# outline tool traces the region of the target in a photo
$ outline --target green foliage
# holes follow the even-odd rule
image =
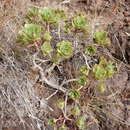
[[[47,8],[40,10],[39,13],[42,19],[43,20],[48,23],[55,23],[56,21],[55,14],[54,10]]]
[[[106,70],[106,77],[109,78],[113,76],[113,75],[116,71],[116,69],[114,63],[110,61],[107,61],[104,57],[100,57],[100,63],[99,63],[102,67],[103,65]]]
[[[47,8],[40,10],[39,12],[41,19],[47,23],[52,24],[59,24],[57,23],[61,20],[59,19],[63,19],[65,17],[64,12],[63,10],[55,10]]]
[[[73,99],[74,100],[81,98],[80,97],[80,92],[77,90],[73,90],[75,89],[71,90],[68,92],[69,97]]]
[[[48,121],[48,125],[53,126],[57,123],[56,122],[55,119],[49,119]]]
[[[88,26],[88,22],[86,16],[85,16],[81,14],[79,15],[77,15],[69,20],[66,21],[66,25],[64,27],[64,31],[68,33],[73,32],[73,31],[76,32],[80,31],[81,33],[81,31],[85,33],[88,33],[90,30]]]
[[[78,117],[76,121],[76,125],[80,128],[79,129],[83,130],[85,127],[85,123],[86,119],[83,117]]]
[[[17,41],[17,42],[25,44],[26,43],[31,43],[35,41],[36,40],[40,40],[41,38],[42,29],[40,25],[34,24],[25,24],[24,28],[20,31],[19,30],[19,35]]]
[[[101,40],[105,41],[107,38],[107,34],[105,32],[99,31],[100,32],[96,32],[94,36],[95,40],[99,41],[103,41]]]
[[[87,24],[87,22],[85,16],[81,15],[79,15],[75,17],[72,19],[72,26],[76,29],[84,29]]]
[[[72,32],[70,31],[72,28],[71,24],[66,24],[64,27],[64,32],[68,33]]]
[[[80,74],[83,75],[88,75],[89,73],[89,68],[86,66],[81,66],[80,69]]]
[[[60,55],[64,57],[64,58],[68,58],[72,56],[74,49],[74,47],[73,47],[71,42],[66,41],[62,41],[62,42],[57,43],[57,50],[59,54]]]
[[[75,52],[74,56],[80,56],[81,57],[77,58],[82,60],[83,56],[76,52],[78,52],[83,53],[82,50],[80,52],[80,48],[86,44],[81,44],[76,46],[77,51],[75,51],[73,45],[74,44],[68,41],[62,41],[56,44],[56,47],[55,45],[55,41],[60,39],[57,39],[57,34],[56,36],[55,34],[56,38],[52,38],[51,33],[56,32],[56,28],[50,25],[57,25],[63,22],[63,26],[65,21],[66,25],[64,27],[65,31],[70,32],[68,31],[76,33],[76,39],[73,39],[73,41],[77,40],[79,43],[83,43],[82,41],[86,40],[88,37],[84,34],[89,31],[88,21],[84,15],[76,15],[76,16],[72,18],[66,19],[64,12],[65,11],[59,10],[55,10],[47,8],[41,10],[34,8],[32,8],[28,10],[28,14],[27,16],[31,21],[31,22],[40,23],[38,24],[25,24],[25,27],[19,32],[18,41],[18,42],[23,43],[43,43],[42,45],[40,44],[40,49],[44,56],[49,55],[49,61],[50,61],[56,64],[63,64],[67,61],[67,63],[71,61],[72,60],[67,59],[65,62],[64,58],[68,58],[72,57],[74,52],[74,50]],[[93,78],[90,76],[95,76],[95,81],[97,78],[99,84],[96,86],[101,93],[102,93],[106,90],[106,86],[103,81],[107,79],[107,78],[111,78],[116,71],[115,66],[113,62],[109,61],[103,57],[100,57],[100,59],[99,63],[94,65],[92,69],[87,67],[86,65],[82,66],[79,68],[79,72],[76,72],[77,68],[82,64],[79,60],[78,65],[74,69],[76,61],[71,67],[75,72],[70,76],[69,74],[69,77],[72,77],[69,82],[75,81],[76,78],[76,83],[70,83],[69,88],[70,86],[70,89],[64,88],[66,89],[64,95],[63,93],[62,99],[60,99],[54,104],[59,108],[60,108],[63,113],[57,118],[59,119],[53,119],[53,118],[48,120],[48,124],[60,130],[66,130],[67,128],[65,125],[66,123],[69,119],[76,124],[79,129],[85,130],[85,124],[86,119],[85,118],[80,116],[81,112],[80,107],[83,111],[84,109],[81,107],[86,107],[87,101],[84,101],[85,98],[81,94],[85,95],[86,86],[88,83],[91,88],[91,84],[89,84],[91,78]],[[95,33],[93,37],[96,43],[100,45],[110,45],[110,40],[108,37],[106,32],[103,31],[99,31]],[[69,98],[73,99],[73,102],[71,107],[71,111],[67,111],[64,109],[65,105],[65,101],[63,99],[66,93],[67,95],[68,93]],[[85,48],[84,54],[91,56],[95,55],[95,54],[97,50],[96,46],[92,45],[90,45]],[[64,36],[68,36],[70,40],[70,38],[68,34],[64,35],[63,31],[64,31],[61,25],[60,27],[60,33]],[[50,71],[46,74],[56,72],[58,71],[53,68],[51,72]],[[62,69],[57,65],[60,68],[58,68],[62,76]],[[59,121],[61,127],[57,126],[56,126]],[[64,64],[63,66],[63,72],[64,70],[66,66]],[[45,30],[43,30],[42,26],[45,26]],[[65,37],[61,37],[61,39],[63,39],[67,37]],[[67,106],[69,102],[67,98]],[[79,34],[77,34],[79,32],[84,32]],[[85,37],[83,36],[87,37],[85,39],[81,39]],[[60,75],[60,73],[56,73],[59,75],[58,78]],[[52,49],[52,43],[54,43]],[[73,119],[71,116],[69,115],[73,115]],[[64,73],[63,75],[63,80],[64,78]],[[79,74],[79,77],[76,76]],[[93,79],[91,82],[92,83],[93,83]],[[48,31],[52,29],[52,31]],[[46,58],[48,57],[44,57],[42,58]],[[62,82],[61,85],[62,87]],[[63,112],[68,112],[66,113]],[[73,120],[75,119],[76,121]]]
[[[91,56],[95,54],[97,50],[95,46],[88,46],[87,48],[86,46],[85,53],[86,55],[90,55]]]
[[[88,82],[89,84],[89,79],[85,76],[80,76],[77,81],[80,86],[85,86]]]
[[[57,104],[58,108],[63,109],[65,104],[64,100],[60,99],[57,101]]]
[[[102,57],[100,57],[100,62],[99,63],[100,65],[104,65],[105,66],[108,62],[106,58]]]
[[[93,71],[96,79],[100,80],[104,80],[106,77],[107,72],[105,68],[102,66],[97,64],[93,67]]]
[[[49,55],[53,50],[53,49],[50,44],[50,43],[46,41],[46,43],[45,41],[41,47],[41,50],[44,55]]]
[[[79,107],[74,107],[71,111],[72,115],[76,116],[80,115],[80,111]]]
[[[64,10],[57,10],[59,9],[55,10],[55,15],[56,13],[57,20],[61,20],[61,19],[65,20],[66,18]]]
[[[44,36],[44,40],[47,41],[51,41],[52,37],[50,34],[50,32],[45,32],[43,38]]]
[[[54,54],[51,60],[52,62],[58,64],[60,62],[60,58],[61,58],[58,52],[57,54],[56,52],[55,56]]]
[[[27,17],[31,19],[36,16],[38,16],[39,11],[38,10],[37,8],[29,8],[27,12]]]
[[[109,46],[111,45],[110,39],[108,37],[106,32],[102,31],[97,31],[94,35],[95,42],[100,45]]]
[[[110,61],[108,62],[105,58],[101,58],[100,61],[100,63],[99,64],[95,64],[95,66],[93,68],[93,72],[95,76],[96,79],[100,80],[104,80],[104,79],[112,77],[116,70],[115,71],[115,67],[112,61],[111,63]]]
[[[108,77],[112,77],[113,75],[116,71],[116,69],[114,65],[113,66],[113,62],[108,62],[108,63],[106,67],[107,71],[107,75]]]

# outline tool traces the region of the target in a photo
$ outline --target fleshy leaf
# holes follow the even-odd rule
[[[109,46],[111,45],[110,39],[108,37],[106,32],[102,31],[97,31],[94,35],[95,42],[100,45],[103,45],[106,46],[104,45]]]
[[[33,42],[36,40],[40,40],[41,39],[41,35],[42,29],[40,25],[34,24],[25,24],[24,28],[20,31],[19,30],[18,40],[17,41],[24,44],[24,43],[28,43]]]
[[[75,99],[79,99],[80,97],[80,92],[76,90],[70,90],[68,94],[70,97],[71,98],[75,100]]]
[[[68,42],[65,41],[61,41],[63,42],[57,43],[57,50],[60,55],[66,58],[68,58],[72,56],[74,50],[74,46],[73,48],[72,43],[67,41]]]
[[[80,115],[80,111],[79,107],[74,107],[71,111],[72,115],[76,116]]]
[[[81,29],[85,28],[85,27],[87,23],[86,18],[84,16],[80,15],[81,16],[77,16],[73,18],[72,22],[72,26],[77,29]]]
[[[50,32],[45,32],[44,35],[44,40],[47,41],[51,41],[52,37],[51,38]]]
[[[64,100],[59,99],[57,102],[57,106],[61,109],[63,109],[65,104]]]
[[[80,69],[80,74],[83,75],[88,75],[89,74],[89,70],[87,66],[81,66]]]
[[[64,12],[63,10],[55,10],[47,8],[40,10],[39,12],[41,19],[47,23],[54,24],[58,24],[59,20],[64,18],[65,17]]]
[[[86,55],[90,55],[91,56],[95,54],[97,50],[95,46],[88,46],[85,51],[85,52]]]
[[[100,80],[104,80],[104,79],[112,77],[116,70],[114,65],[113,62],[109,61],[109,62],[103,57],[101,57],[100,60],[99,64],[95,64],[93,68],[93,72],[95,76],[96,79]]]
[[[46,55],[50,54],[53,50],[53,49],[50,44],[49,42],[44,42],[42,46],[41,45],[41,49],[44,55]]]
[[[85,120],[87,120],[83,117],[79,117],[76,121],[76,125],[80,128],[78,129],[82,129],[81,130],[85,128]]]
[[[55,123],[55,119],[49,119],[48,121],[48,125],[53,126],[54,126],[56,122]]]
[[[89,84],[89,81],[87,77],[85,76],[80,76],[78,80],[78,84],[82,86],[85,86],[88,82]]]

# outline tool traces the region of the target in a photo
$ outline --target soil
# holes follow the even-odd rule
[[[0,130],[53,130],[53,127],[48,126],[47,121],[48,117],[52,117],[59,118],[62,114],[61,110],[56,107],[55,102],[60,98],[64,98],[62,92],[58,92],[48,101],[44,100],[56,91],[56,89],[51,88],[39,81],[40,77],[38,70],[33,68],[33,64],[31,60],[31,52],[28,52],[27,48],[22,48],[15,44],[17,33],[22,24],[27,8],[32,7],[43,7],[60,8],[69,11],[73,12],[85,11],[92,20],[94,22],[91,24],[101,25],[102,28],[108,27],[109,36],[112,42],[112,47],[109,49],[104,49],[103,52],[104,55],[109,55],[111,59],[115,59],[118,63],[118,73],[112,78],[106,81],[107,92],[103,94],[99,95],[99,93],[94,91],[93,87],[89,87],[83,90],[84,95],[83,99],[87,105],[90,101],[94,104],[101,104],[98,111],[91,107],[90,108],[90,114],[88,118],[90,125],[88,125],[88,130],[130,130],[130,36],[126,35],[130,32],[130,0],[73,0],[69,3],[70,2],[63,3],[63,0],[43,0],[2,0],[0,2]],[[70,74],[76,75],[75,71],[71,66],[77,65],[79,62],[83,63],[83,61],[79,59],[79,55],[70,61],[65,61],[62,66],[65,67],[60,69],[65,71],[61,73],[56,67],[53,75],[57,76],[58,81],[63,80],[63,78],[69,79],[72,75]],[[78,130],[74,123],[66,122],[66,124],[69,128],[69,130]],[[98,99],[95,101],[92,95],[98,95]],[[92,119],[93,116],[100,122],[98,123]],[[73,102],[69,99],[68,104],[70,104]],[[103,108],[104,112],[99,109]],[[57,80],[54,79],[54,82],[57,82]],[[73,37],[69,39],[73,39]],[[94,84],[94,80],[92,84]],[[104,100],[104,96],[106,97]]]

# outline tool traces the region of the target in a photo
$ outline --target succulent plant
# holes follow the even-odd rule
[[[63,109],[65,104],[64,100],[60,99],[57,101],[57,104],[58,108]]]
[[[19,30],[17,42],[25,44],[26,43],[31,43],[37,40],[40,40],[41,38],[42,29],[40,25],[34,24],[25,24],[24,28],[20,31]]]
[[[110,39],[108,37],[106,32],[102,31],[97,31],[96,33],[95,31],[94,38],[95,42],[100,45],[109,46],[111,45]]]
[[[80,115],[80,111],[81,112],[79,108],[80,107],[75,106],[77,107],[72,108],[71,113],[72,115],[76,116]]]
[[[45,32],[43,38],[44,36],[44,40],[47,41],[51,41],[52,37],[50,34],[50,32]]]
[[[85,86],[88,82],[89,84],[89,79],[85,76],[80,76],[77,81],[80,86]]]
[[[63,10],[55,10],[48,8],[47,8],[40,10],[39,13],[40,18],[47,23],[52,24],[58,24],[58,22],[62,19],[64,19],[65,15]]]
[[[95,46],[87,46],[85,50],[85,54],[88,55],[93,56],[96,52],[97,50]]]
[[[49,119],[48,121],[48,125],[53,126],[55,125],[56,121],[56,120],[52,118],[53,119]]]
[[[73,47],[71,42],[66,41],[62,41],[62,42],[57,43],[57,50],[59,54],[60,55],[64,57],[65,58],[70,58],[72,56],[74,49],[74,47]]]
[[[72,91],[71,89],[68,93],[69,97],[75,100],[80,98],[80,92],[77,90],[72,89]]]
[[[90,70],[89,69],[87,66],[81,66],[80,69],[80,74],[83,75],[88,75]]]
[[[104,80],[104,79],[112,77],[113,75],[116,71],[115,67],[113,63],[114,62],[109,61],[109,63],[105,58],[101,57],[100,60],[99,64],[95,64],[95,66],[93,68],[93,72],[95,76],[96,79],[100,80]]]
[[[86,18],[84,16],[80,15],[77,16],[72,19],[72,26],[76,29],[84,29],[87,23]]]
[[[37,8],[29,8],[27,12],[27,16],[32,18],[33,17],[38,16],[39,11],[38,10]]]
[[[85,119],[86,121],[85,117],[79,117],[78,119],[77,117],[76,124],[79,128],[79,129],[84,130],[85,126]]]
[[[46,41],[46,43],[45,41],[41,47],[41,50],[44,55],[49,55],[53,50],[53,49],[50,44],[50,43]]]

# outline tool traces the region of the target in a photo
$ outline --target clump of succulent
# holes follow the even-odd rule
[[[96,45],[91,45],[85,46],[88,44],[79,44],[74,48],[73,42],[67,41],[59,41],[56,45],[53,37],[58,35],[51,35],[53,31],[57,32],[56,26],[49,26],[51,25],[61,25],[63,19],[63,25],[65,22],[65,30],[76,33],[76,40],[83,43],[81,38],[78,39],[78,32],[81,32],[79,36],[82,35],[86,37],[85,33],[90,31],[89,29],[88,22],[86,16],[81,14],[76,16],[72,18],[65,20],[65,16],[64,11],[45,8],[41,10],[34,8],[28,9],[28,18],[34,23],[39,23],[37,24],[25,24],[24,28],[19,32],[18,41],[19,42],[24,44],[29,43],[35,43],[39,41],[40,43],[37,50],[41,55],[37,55],[42,57],[42,53],[44,55],[43,58],[49,58],[50,63],[44,63],[49,66],[51,62],[53,71],[46,73],[45,75],[49,83],[52,80],[48,80],[49,74],[58,73],[59,72],[63,80],[56,87],[63,87],[67,90],[63,93],[63,97],[57,101],[55,105],[61,110],[62,114],[57,120],[52,118],[48,120],[48,124],[59,130],[64,130],[68,128],[65,125],[68,120],[75,124],[80,130],[86,129],[86,118],[82,116],[84,109],[81,107],[87,104],[83,100],[82,95],[86,90],[93,81],[89,81],[93,78],[98,82],[97,88],[102,94],[106,88],[105,81],[107,78],[111,78],[116,71],[116,68],[113,62],[109,61],[105,57],[100,57],[99,63],[92,66],[88,61],[87,65],[87,59],[84,60],[84,57],[82,57],[86,55],[91,58],[91,57],[96,56],[96,52],[97,50]],[[75,63],[70,65],[67,69],[70,67],[72,69],[70,72],[74,69],[74,74],[64,77],[66,73],[62,75],[65,66],[63,66],[63,70],[59,67],[61,62],[61,66],[65,62],[70,63],[74,59],[70,60],[69,58],[73,58],[76,54],[81,57],[82,63],[77,64],[75,69]],[[110,45],[110,41],[105,31],[97,31],[93,37],[95,41],[98,45],[108,46]],[[69,100],[72,101],[71,107],[69,107],[73,109],[68,109]],[[61,34],[64,31],[62,27],[58,26],[60,31]],[[59,69],[57,73],[54,68],[53,69],[53,65]],[[82,47],[86,46],[85,49],[81,50],[77,47]],[[56,126],[58,122],[60,122],[60,126]],[[80,55],[76,52],[80,52],[80,54],[86,54],[84,55]],[[57,40],[57,41],[62,39],[62,37]],[[67,84],[70,87],[66,87]],[[92,67],[89,67],[89,63],[90,65]],[[66,84],[64,87],[64,83]],[[57,90],[60,88],[56,88]],[[65,34],[68,35],[70,34]]]
[[[75,116],[79,116],[81,112],[79,107],[77,106],[73,108],[72,107],[71,114]]]
[[[88,22],[85,16],[83,15],[79,15],[75,17],[72,19],[72,27],[77,30],[81,30],[85,31],[87,26]]]
[[[106,46],[110,46],[111,44],[110,39],[108,37],[106,32],[104,31],[99,31],[95,32],[95,33],[93,37],[96,43],[100,45]]]
[[[70,23],[66,23],[64,26],[64,32],[68,33],[69,34],[70,34],[72,29],[72,25]]]
[[[88,82],[89,84],[89,79],[87,77],[83,75],[84,76],[80,76],[77,81],[80,86],[85,86]]]
[[[81,14],[79,15],[77,15],[74,17],[69,21],[68,19],[67,23],[68,22],[64,27],[64,29],[66,32],[77,31],[75,32],[80,31],[87,33],[88,33],[90,29],[88,27],[88,21],[86,17],[87,16],[85,16]]]
[[[55,23],[56,22],[55,13],[53,9],[46,8],[39,11],[39,12],[41,19],[47,23]]]
[[[50,42],[52,38],[50,34],[50,32],[46,31],[43,36],[45,42],[42,44],[41,49],[42,53],[45,55],[50,55],[53,50],[52,46],[51,46]]]
[[[46,31],[43,36],[44,40],[47,41],[51,41],[52,37],[50,33],[51,32]]]
[[[105,68],[103,66],[96,64],[93,69],[94,74],[96,79],[102,80],[106,78],[106,74],[107,72]]]
[[[68,93],[69,97],[73,99],[74,100],[81,98],[80,97],[80,92],[77,90],[72,89],[72,91],[71,89]]]
[[[107,71],[107,75],[109,78],[113,76],[113,75],[116,71],[116,69],[114,63],[109,61],[106,67]]]
[[[74,47],[73,47],[71,42],[66,41],[62,41],[62,42],[57,43],[57,51],[59,55],[64,57],[65,58],[70,58],[72,56],[74,49]]]
[[[58,20],[66,20],[65,10],[64,12],[64,10],[60,10],[59,9],[55,10],[55,11],[57,19]]]
[[[83,75],[88,75],[90,70],[87,66],[81,66],[80,69],[80,74]]]
[[[46,41],[42,44],[41,49],[41,50],[44,55],[48,55],[52,53],[51,52],[53,51],[53,49],[50,44],[50,43]]]
[[[64,100],[60,99],[57,101],[57,104],[58,108],[63,109],[65,104]]]
[[[38,17],[39,13],[39,10],[36,8],[29,8],[27,12],[27,17],[29,20],[33,20],[33,18]]]
[[[88,55],[92,56],[96,53],[97,49],[95,46],[87,46],[85,50],[85,54]]]
[[[93,68],[93,72],[96,79],[100,80],[104,80],[104,79],[112,77],[115,72],[116,72],[115,65],[112,63],[114,62],[108,61],[104,58],[101,58],[99,64],[95,64],[95,66]]]
[[[85,117],[78,117],[76,120],[76,124],[79,128],[80,129],[82,130],[85,129],[85,121],[86,121]]]
[[[56,119],[51,118],[51,119],[48,120],[48,125],[53,126],[56,124]]]
[[[20,31],[19,30],[18,37],[17,43],[18,42],[24,44],[28,43],[32,43],[36,41],[41,39],[42,27],[40,25],[34,24],[25,24],[24,28]]]
[[[61,56],[57,53],[53,55],[51,59],[52,62],[58,64],[60,61]]]
[[[46,8],[41,10],[40,9],[39,14],[40,18],[45,22],[49,24],[58,24],[58,23],[60,20],[61,19],[66,16],[64,16],[64,11],[59,10],[55,10],[48,8]]]
[[[80,86],[84,86],[89,83],[88,75],[89,75],[90,70],[87,66],[83,65],[85,66],[81,66],[79,69],[80,73],[79,79],[78,77],[77,82]]]

